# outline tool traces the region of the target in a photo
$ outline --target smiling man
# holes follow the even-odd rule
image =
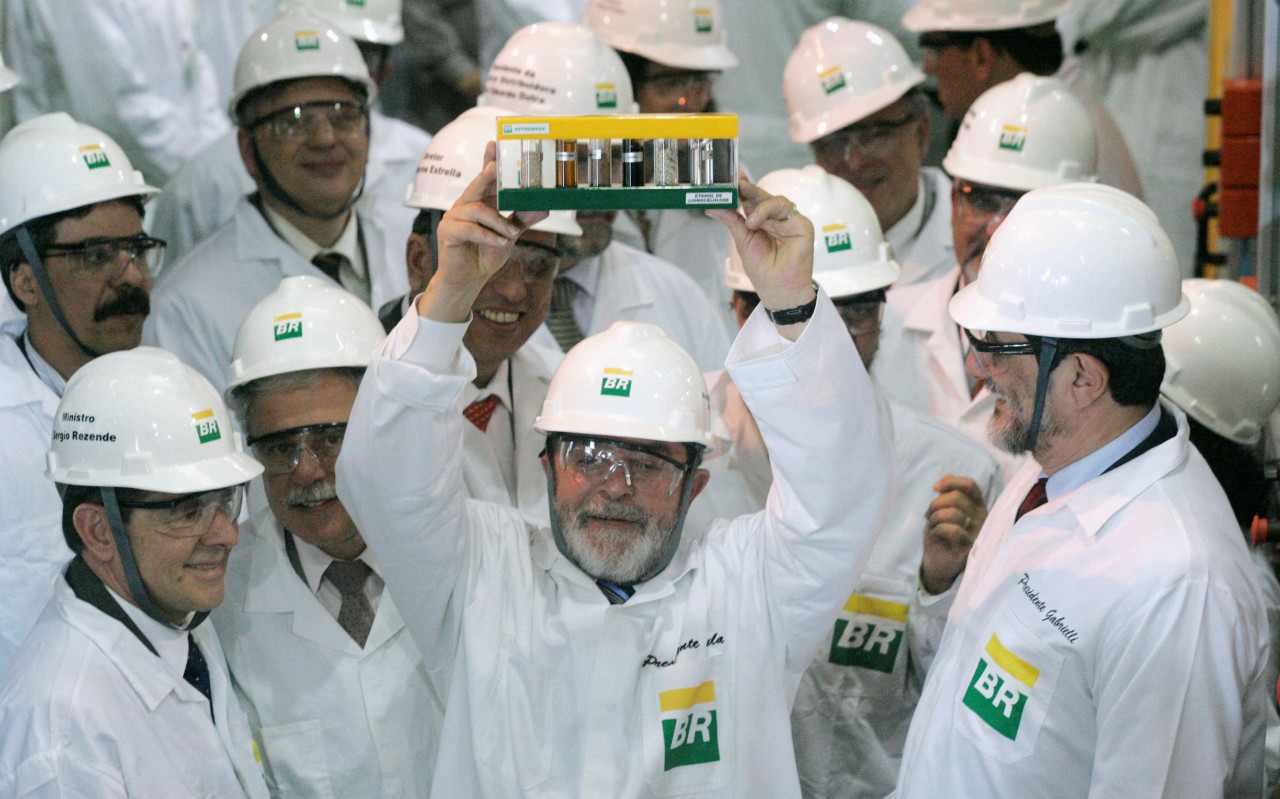
[[[55,574],[70,556],[59,531],[60,502],[52,484],[43,477],[43,455],[54,421],[54,410],[70,376],[98,355],[138,346],[148,310],[150,279],[164,252],[163,242],[147,237],[141,228],[143,201],[159,190],[146,185],[117,144],[97,130],[62,114],[49,114],[15,127],[0,144],[0,274],[11,299],[27,314],[0,327],[0,590],[6,598],[0,605],[0,675],[51,593]]]
[[[389,201],[371,196],[361,203],[369,148],[369,109],[377,91],[356,43],[339,28],[295,4],[259,30],[246,43],[237,62],[231,114],[236,123],[240,157],[257,190],[240,201],[233,218],[183,257],[157,284],[154,315],[147,324],[146,340],[171,350],[221,388],[236,332],[245,315],[286,276],[309,275],[333,282],[375,307],[405,292],[404,272],[391,266],[399,261],[399,245],[379,209]]]
[[[229,552],[238,542],[237,519],[246,483],[263,471],[245,452],[217,393],[206,380],[167,351],[144,347],[94,358],[68,381],[46,455],[47,473],[62,495],[62,535],[75,556],[56,579],[50,600],[21,647],[0,687],[0,794],[15,797],[127,797],[229,796],[263,799],[269,795],[246,717],[233,690],[218,636],[204,618],[223,601]]]

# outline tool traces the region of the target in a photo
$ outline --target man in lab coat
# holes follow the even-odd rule
[[[514,511],[460,498],[458,393],[475,369],[461,342],[475,297],[508,256],[523,225],[502,219],[493,208],[495,169],[487,165],[439,226],[440,264],[429,286],[377,354],[356,401],[338,468],[340,494],[386,572],[387,584],[448,696],[433,797],[561,796],[586,792],[614,795],[800,796],[786,720],[794,687],[870,551],[893,477],[869,384],[831,302],[811,287],[812,227],[788,201],[741,182],[745,219],[732,212],[716,212],[748,252],[744,259],[764,305],[741,333],[728,365],[765,432],[777,478],[768,511],[681,536],[683,512],[708,479],[697,463],[708,438],[706,389],[695,363],[653,325],[621,322],[572,349],[555,374],[537,426],[550,435],[546,460],[552,507],[550,530],[531,527]],[[839,464],[857,491],[820,479]],[[413,465],[386,472],[388,459]],[[844,462],[855,451],[861,467]]]
[[[810,144],[815,164],[855,186],[870,202],[901,267],[899,286],[934,280],[944,275],[955,263],[948,224],[950,213],[950,182],[940,169],[921,165],[931,137],[927,101],[919,86],[926,78],[911,62],[903,48],[886,29],[834,16],[806,30],[788,60],[783,77],[793,141]]]
[[[1000,464],[1007,480],[1027,461],[1025,455],[1004,451],[990,441],[986,430],[995,402],[978,377],[965,373],[964,360],[969,346],[946,311],[946,304],[959,288],[975,280],[987,241],[1022,194],[1037,187],[1094,178],[1097,150],[1093,126],[1086,110],[1058,79],[1022,74],[987,91],[969,107],[964,123],[942,164],[954,180],[951,195],[951,236],[959,259],[941,279],[927,284],[896,287],[888,296],[881,357],[872,371],[886,397],[956,427],[988,450]]]
[[[142,203],[159,190],[146,184],[119,146],[101,132],[61,114],[49,114],[18,125],[0,143],[0,272],[9,298],[26,314],[0,325],[0,596],[0,676],[51,594],[57,574],[71,555],[58,528],[62,507],[53,484],[44,477],[44,454],[53,428],[55,408],[71,375],[100,354],[137,347],[148,308],[151,273],[163,257],[163,245],[142,232]]]
[[[1165,364],[1159,334],[1189,310],[1172,245],[1149,208],[1122,191],[1096,184],[1069,184],[1034,190],[1021,199],[992,238],[977,279],[950,300],[950,313],[971,340],[970,368],[982,374],[997,400],[989,434],[1005,448],[1033,455],[992,508],[966,562],[954,556],[947,535],[926,539],[920,587],[937,598],[935,613],[949,612],[906,743],[896,795],[903,797],[1136,795],[1259,796],[1263,791],[1267,632],[1262,594],[1227,498],[1189,438],[1184,414],[1158,399]]]
[[[244,450],[219,395],[206,380],[167,351],[145,347],[98,357],[71,376],[59,407],[47,456],[47,477],[58,484],[63,503],[62,534],[75,556],[58,578],[52,595],[0,684],[0,794],[9,797],[126,797],[229,796],[263,799],[269,796],[247,720],[233,691],[217,633],[203,620],[222,600],[229,553],[238,541],[237,519],[246,483],[263,470]]]
[[[155,290],[155,309],[145,329],[145,340],[171,350],[222,389],[236,331],[246,314],[286,276],[310,275],[338,284],[374,307],[405,292],[406,280],[400,262],[404,231],[389,230],[379,209],[386,199],[362,195],[369,142],[368,109],[376,90],[356,43],[337,27],[296,4],[257,31],[240,53],[231,110],[237,122],[240,155],[258,190],[240,200],[233,218],[162,275]]]
[[[335,492],[333,469],[359,382],[373,350],[385,336],[374,312],[346,292],[307,275],[287,278],[252,310],[239,330],[229,372],[228,401],[262,467],[267,507],[257,513],[228,566],[227,595],[213,616],[238,690],[245,703],[273,793],[288,796],[399,797],[428,795],[443,706],[429,685],[422,659],[391,597],[384,592],[380,568]]]

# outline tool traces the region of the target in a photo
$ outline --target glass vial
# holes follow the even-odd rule
[[[576,187],[578,182],[577,177],[577,140],[556,140],[556,187]]]
[[[637,139],[624,139],[622,150],[622,186],[627,187],[639,187],[644,185],[644,175],[643,140]]]
[[[542,177],[542,166],[543,156],[541,140],[533,139],[524,139],[520,141],[521,152],[520,171],[519,176],[520,180],[519,185],[524,188],[541,188],[543,184]]]
[[[588,146],[588,158],[587,165],[588,169],[587,182],[590,187],[607,187],[611,185],[612,176],[611,143],[609,139],[590,139]]]
[[[656,186],[671,186],[678,185],[678,143],[676,139],[656,139],[654,143],[654,182]]]
[[[711,138],[691,139],[690,144],[691,182],[695,185],[703,186],[714,183],[713,148]]]

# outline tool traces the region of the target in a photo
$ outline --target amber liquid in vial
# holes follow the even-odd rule
[[[556,140],[556,187],[577,187],[577,140]]]
[[[622,149],[622,186],[627,187],[640,187],[644,185],[644,177],[643,140],[637,139],[624,139]]]

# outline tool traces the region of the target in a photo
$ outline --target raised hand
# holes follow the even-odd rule
[[[971,478],[946,475],[932,487],[939,494],[931,503],[926,513],[927,524],[924,533],[924,550],[920,573],[922,586],[931,594],[942,593],[949,588],[963,569],[970,549],[987,516],[987,510],[981,490]]]

